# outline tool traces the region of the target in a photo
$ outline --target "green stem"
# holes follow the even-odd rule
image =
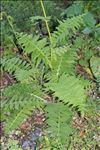
[[[52,39],[49,26],[47,20],[46,19],[47,15],[46,17],[46,12],[44,7],[43,2],[44,1],[40,0],[41,5],[45,19],[45,22],[48,33],[50,42],[52,45]],[[53,56],[52,51],[52,47],[50,45],[51,55],[51,64],[52,62]],[[52,69],[52,66],[51,67]]]
[[[48,23],[46,19],[47,16],[46,15],[45,9],[43,3],[43,2],[44,1],[40,0],[41,5],[45,19],[45,22],[48,33],[50,41],[52,44],[52,40],[50,31]]]

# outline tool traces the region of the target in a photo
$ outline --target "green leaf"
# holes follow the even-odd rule
[[[88,12],[83,18],[84,20],[85,25],[88,27],[94,27],[96,23],[96,20],[94,19],[92,14]]]
[[[68,7],[61,15],[61,16],[65,16],[66,15],[68,17],[72,17],[76,15],[79,15],[83,13],[83,5],[81,3],[78,3],[74,4]]]
[[[4,56],[1,60],[1,62],[0,62],[4,70],[9,72],[12,73],[16,71],[18,69],[23,69],[27,70],[28,68],[28,71],[31,67],[29,63],[26,63],[28,62],[21,59],[21,58],[15,55],[6,55],[8,56]]]
[[[39,20],[46,21],[44,20],[48,21],[52,18],[51,17],[47,17],[39,16],[33,16],[32,18],[31,16],[31,21],[34,22]]]
[[[33,80],[34,72],[34,70],[32,69],[27,70],[29,69],[26,70],[22,69],[18,69],[14,72],[16,73],[14,74],[17,80],[23,83],[24,82],[28,83],[29,82]]]
[[[50,53],[50,47],[49,49],[46,48],[47,40],[48,39],[44,38],[40,40],[39,41],[39,37],[38,36],[34,36],[34,38],[32,35],[28,35],[23,33],[17,33],[17,36],[19,44],[20,44],[24,51],[24,53],[29,54],[31,54],[32,61],[35,61],[35,63],[40,64],[42,60],[46,65],[50,66],[51,69],[51,66],[52,68],[51,63],[48,57],[48,53]],[[49,51],[45,51],[48,50],[49,50]]]
[[[48,130],[47,128],[48,132],[50,132],[52,137],[56,139],[58,142],[58,143],[63,145],[66,144],[67,139],[68,139],[70,134],[72,134],[73,130],[71,126],[71,122],[70,124],[72,117],[72,113],[69,109],[68,106],[67,106],[62,103],[50,103],[52,104],[48,104],[45,109],[47,113],[46,117],[47,115]]]
[[[10,115],[11,116],[7,118],[6,121],[5,132],[8,133],[12,131],[13,130],[14,130],[20,126],[24,120],[28,118],[32,113],[32,111],[34,107],[30,106],[32,107],[27,108],[29,107],[24,107],[23,109],[19,110],[13,110],[15,111],[11,113],[14,113]]]
[[[56,78],[60,78],[58,77],[64,73],[73,74],[74,74],[76,61],[75,62],[76,58],[76,52],[74,50],[67,46],[65,46],[63,47],[55,48],[54,51],[55,49],[56,59],[54,63],[53,61],[53,69],[52,73],[54,77],[54,74]]]
[[[33,82],[34,83],[18,83],[11,86],[9,86],[4,90],[2,94],[3,94],[4,97],[7,97],[2,107],[4,110],[11,109],[9,110],[17,109],[17,110],[24,107],[25,106],[33,104],[38,107],[40,104],[40,107],[43,103],[44,99],[42,99],[42,94],[41,87],[37,84]]]
[[[59,98],[59,99],[64,101],[64,102],[69,104],[67,105],[72,105],[72,107],[75,106],[73,107],[78,107],[81,112],[84,112],[85,108],[86,98],[87,98],[85,89],[88,87],[84,85],[87,85],[83,83],[88,82],[88,81],[82,79],[82,80],[79,78],[74,77],[76,76],[71,76],[63,74],[59,79],[58,81],[54,80],[56,81],[53,80],[52,82],[52,80],[46,84],[47,88],[48,91],[49,89],[53,91],[54,91],[54,95]]]
[[[59,44],[57,45],[62,45],[66,44],[67,41],[70,36],[71,38],[72,34],[70,33],[76,33],[77,29],[78,31],[79,29],[84,23],[83,18],[86,14],[84,14],[77,16],[75,18],[75,16],[71,18],[65,19],[67,20],[59,21],[59,26],[57,27],[57,31],[55,31],[52,35],[52,40],[54,45]]]

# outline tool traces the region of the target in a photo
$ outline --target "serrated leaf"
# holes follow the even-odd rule
[[[85,110],[85,106],[86,98],[87,97],[85,92],[86,86],[83,84],[81,84],[89,81],[87,81],[82,79],[82,80],[79,78],[74,77],[76,76],[71,76],[63,74],[59,79],[58,81],[54,81],[54,79],[52,83],[52,81],[47,83],[47,85],[46,83],[47,89],[52,89],[50,90],[54,91],[54,95],[57,97],[61,100],[62,100],[66,103],[68,103],[68,105],[71,105],[75,107],[78,107],[80,111],[84,111]]]
[[[65,144],[67,140],[69,135],[71,134],[73,130],[71,126],[71,123],[72,113],[69,109],[68,106],[65,105],[61,103],[51,103],[53,104],[48,104],[45,109],[47,113],[47,120],[48,126],[49,126],[47,130],[50,132],[51,132],[51,133],[53,137],[54,138],[58,139],[59,143]]]

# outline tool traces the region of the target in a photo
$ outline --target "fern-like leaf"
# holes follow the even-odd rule
[[[52,103],[47,105],[45,111],[46,109],[47,114],[47,118],[48,128],[49,133],[51,133],[51,137],[53,137],[56,142],[60,144],[58,145],[62,145],[66,144],[66,140],[68,139],[70,134],[71,134],[73,130],[70,123],[72,118],[72,113],[69,109],[68,106],[67,106],[62,103]]]
[[[57,28],[57,31],[54,32],[52,36],[52,39],[53,43],[57,44],[57,43],[62,45],[63,44],[67,43],[66,42],[66,41],[71,34],[71,30],[72,31],[75,33],[84,23],[83,18],[85,14],[84,14],[70,18],[66,19],[68,20],[59,21],[59,25],[60,24]]]
[[[10,109],[10,110],[23,108],[25,106],[30,105],[31,107],[31,104],[34,104],[34,106],[42,106],[43,102],[42,96],[42,92],[39,86],[37,85],[39,84],[31,83],[18,83],[16,84],[15,84],[6,88],[3,92],[3,96],[6,97],[7,95],[7,99],[4,102],[4,103],[2,107],[4,107],[2,108],[6,110]]]
[[[18,69],[30,69],[31,65],[30,67],[30,63],[29,65],[26,61],[24,61],[20,58],[14,55],[9,55],[11,56],[8,55],[4,57],[1,59],[1,64],[4,70],[10,72],[10,73],[14,72]]]
[[[17,81],[24,82],[33,81],[31,80],[35,77],[34,76],[36,69],[34,68],[33,70],[33,66],[30,65],[27,61],[23,60],[17,56],[13,55],[9,56],[6,56],[1,59],[1,63],[3,70],[13,74],[14,78],[18,79],[17,80]]]
[[[25,53],[29,54],[31,53],[32,55],[31,56],[33,61],[36,61],[38,65],[41,61],[42,59],[43,61],[46,65],[47,65],[51,67],[51,63],[49,59],[48,58],[48,51],[47,51],[48,49],[46,47],[47,42],[45,38],[40,40],[39,41],[39,37],[38,36],[32,37],[32,35],[29,35],[21,33],[17,35],[18,37],[18,41],[21,46],[23,49]]]
[[[15,74],[15,78],[19,81],[23,83],[23,82],[26,83],[31,82],[33,80],[34,74],[34,69],[28,69],[30,70],[26,69],[28,70],[21,69],[17,69],[19,70],[16,70],[14,76]]]
[[[56,60],[54,61],[53,66],[54,71],[52,72],[55,77],[57,78],[64,73],[73,74],[74,74],[75,70],[74,67],[75,69],[76,59],[76,52],[74,50],[67,46],[63,46],[65,47],[57,48],[55,50],[56,56]]]
[[[32,113],[32,110],[35,108],[31,105],[30,107],[25,107],[21,109],[12,111],[10,117],[7,117],[6,120],[5,132],[8,133],[13,130],[19,127],[24,120],[28,118],[28,115],[29,117]]]
[[[5,117],[5,112],[10,112],[10,116],[8,117],[6,117],[6,124],[5,129],[7,133],[17,128],[22,122],[25,119],[29,116],[34,108],[40,108],[44,106],[44,99],[42,97],[42,92],[40,88],[37,84],[33,83],[19,83],[15,84],[6,88],[3,92],[3,96],[7,99],[3,100],[1,107],[3,115],[4,113],[4,119]]]
[[[64,102],[69,104],[67,105],[71,105],[75,107],[78,107],[81,112],[84,112],[85,108],[85,104],[87,96],[86,95],[86,90],[85,92],[87,85],[88,84],[81,84],[85,82],[85,79],[84,81],[79,78],[74,77],[76,76],[71,76],[63,74],[59,79],[58,81],[54,81],[54,79],[52,83],[52,80],[50,84],[50,82],[45,85],[47,85],[47,89],[52,89],[50,90],[54,91],[54,95],[59,98],[59,99],[64,101]]]
[[[81,2],[82,1],[77,1],[77,4],[76,2],[74,3],[62,12],[61,16],[65,16],[69,17],[76,16],[82,14],[84,10],[83,11],[83,6]]]

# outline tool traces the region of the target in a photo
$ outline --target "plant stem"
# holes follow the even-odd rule
[[[47,16],[46,15],[45,9],[43,3],[43,2],[44,1],[40,0],[41,5],[45,19],[45,22],[48,33],[51,44],[52,42],[51,35],[48,23],[46,19]]]
[[[46,12],[44,7],[43,2],[44,1],[40,0],[41,5],[45,19],[45,22],[48,33],[50,42],[52,45],[52,40],[50,30],[48,23],[46,19],[47,15],[46,17]],[[49,68],[52,68],[52,63],[53,57],[52,48],[50,44],[51,56],[51,67]]]

